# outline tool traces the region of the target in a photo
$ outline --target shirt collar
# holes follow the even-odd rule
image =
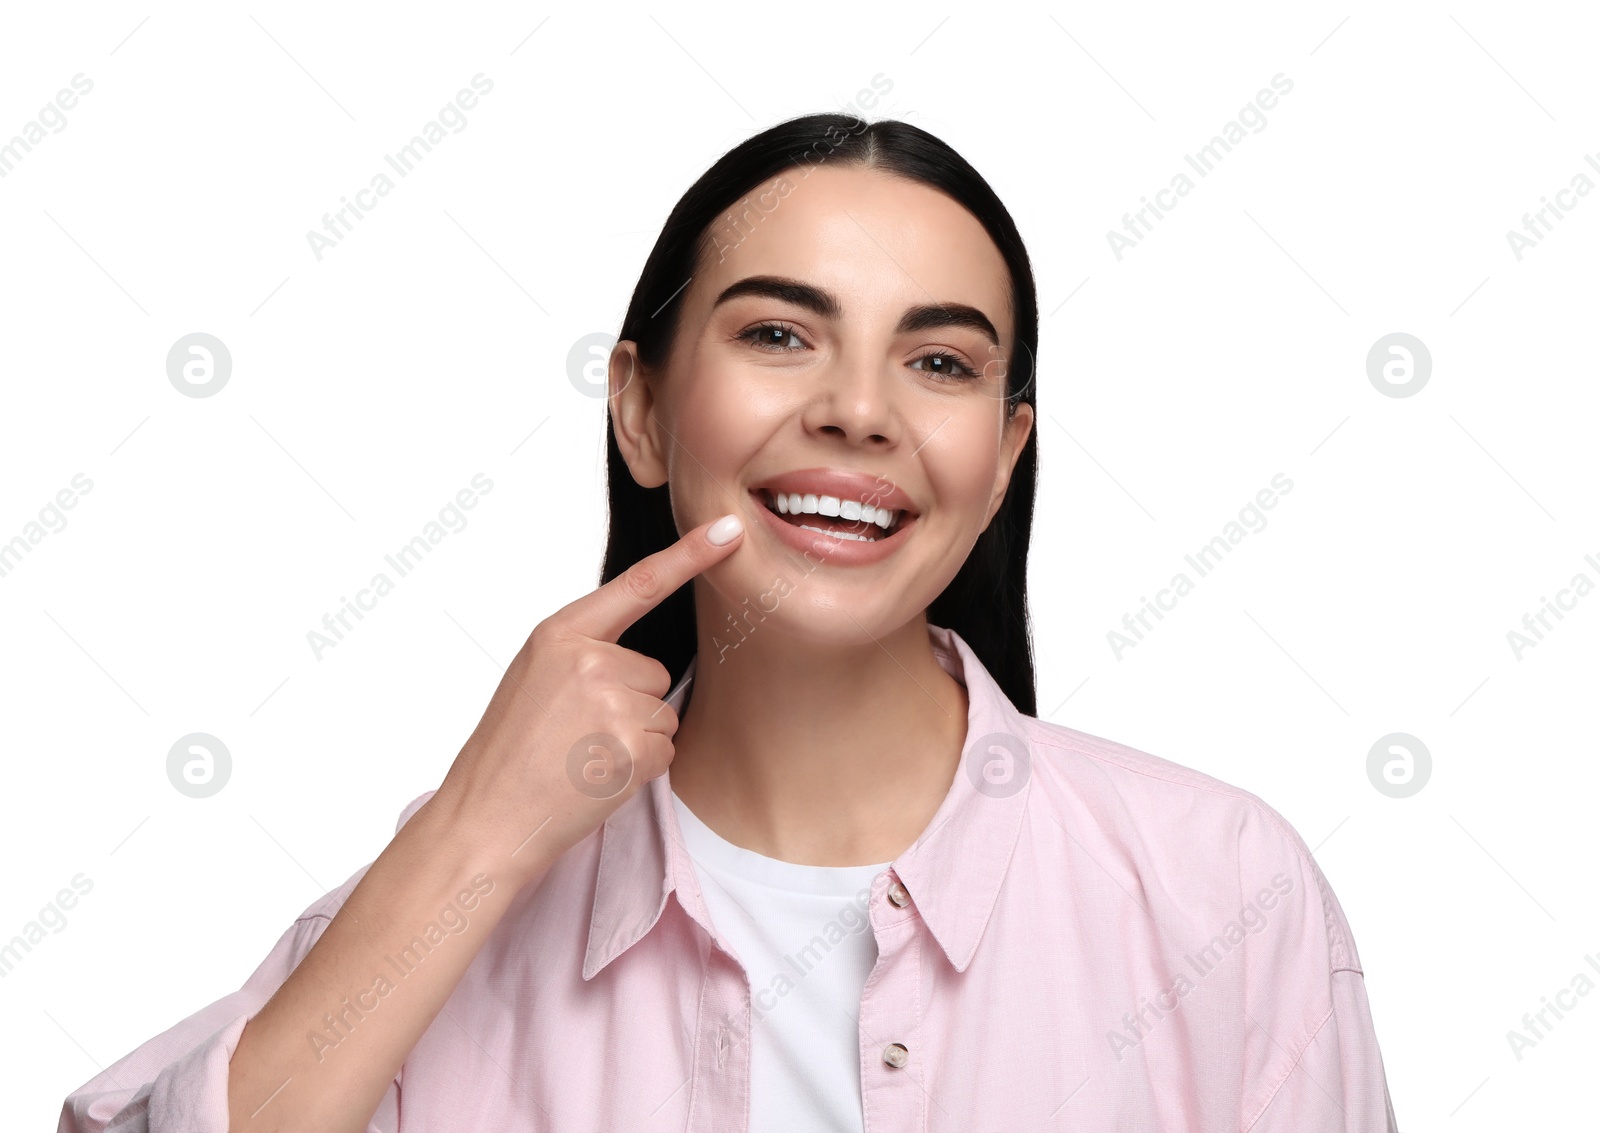
[[[920,838],[892,863],[891,870],[906,888],[922,918],[957,972],[968,967],[994,906],[1021,827],[1031,776],[1028,717],[1018,711],[963,639],[954,630],[928,624],[934,655],[943,669],[966,687],[969,707],[963,757],[945,799]],[[583,973],[588,981],[655,926],[672,892],[690,913],[707,922],[698,884],[672,804],[669,770],[644,785],[605,821]],[[695,657],[665,700],[679,710],[696,666]],[[992,775],[1003,750],[1011,755],[998,778]]]

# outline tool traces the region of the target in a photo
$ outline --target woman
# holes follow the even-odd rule
[[[1358,959],[1343,912],[1298,834],[1256,797],[1181,766],[1036,718],[1024,585],[1035,481],[1034,386],[1038,314],[1029,260],[1011,218],[980,176],[941,141],[905,123],[822,114],[782,123],[729,151],[683,196],[649,257],[610,360],[608,426],[611,527],[601,586],[535,628],[439,788],[412,803],[378,860],[304,912],[243,988],[150,1041],[67,1099],[61,1130],[949,1130],[1047,1128],[1286,1131],[1395,1129]]]

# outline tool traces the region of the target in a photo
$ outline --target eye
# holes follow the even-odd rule
[[[793,328],[781,323],[763,323],[745,330],[736,336],[736,340],[749,342],[757,348],[771,352],[790,352],[793,348],[783,345],[784,339],[793,337],[798,341],[798,334]]]
[[[931,371],[943,377],[964,380],[978,377],[978,372],[953,354],[936,351],[932,351],[917,358],[913,362],[927,362],[934,359],[941,359],[944,364]]]

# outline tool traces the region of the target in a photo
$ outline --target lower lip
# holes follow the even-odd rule
[[[835,537],[802,528],[790,523],[768,507],[760,492],[752,491],[751,496],[766,525],[778,538],[797,551],[820,557],[826,562],[844,566],[871,565],[895,552],[921,517],[904,516],[894,532],[882,538],[866,541]]]

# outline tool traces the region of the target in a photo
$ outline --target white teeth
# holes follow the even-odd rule
[[[876,541],[873,537],[846,532],[832,531],[807,525],[801,524],[802,529],[814,531],[830,537],[841,539],[848,539],[858,541]]]
[[[828,517],[837,517],[849,521],[869,522],[886,531],[900,518],[900,511],[878,507],[855,500],[825,495],[792,493],[775,493],[767,492],[768,506],[781,514],[818,514]],[[829,534],[839,534],[835,532],[823,532]],[[807,527],[812,530],[820,530],[813,527]]]

